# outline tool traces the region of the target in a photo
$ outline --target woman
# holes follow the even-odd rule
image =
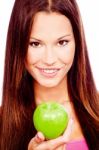
[[[75,144],[77,149],[82,149],[99,150],[98,138],[99,140],[99,104],[97,91],[94,82],[90,66],[85,38],[81,19],[78,7],[75,0],[35,0],[16,0],[14,6],[11,17],[9,25],[6,48],[5,66],[3,90],[3,94],[1,112],[1,119],[0,123],[1,127],[0,142],[0,149],[3,150],[45,150],[50,149],[65,150],[63,149],[71,150],[75,148]],[[70,120],[67,128],[63,135],[55,139],[51,140],[46,140],[44,136],[41,132],[37,132],[33,126],[32,119],[33,112],[37,106],[43,102],[50,101],[52,100],[56,101],[63,105],[66,109],[70,118]],[[73,141],[75,141],[73,145]]]

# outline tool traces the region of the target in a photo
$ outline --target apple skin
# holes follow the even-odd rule
[[[45,102],[47,103],[43,103],[39,105],[38,105],[33,114],[33,120],[34,126],[37,131],[41,131],[44,135],[46,139],[52,139],[56,138],[62,134],[66,128],[68,124],[69,118],[67,113],[64,107],[60,104],[56,102]]]

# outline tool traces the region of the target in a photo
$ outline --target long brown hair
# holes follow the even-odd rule
[[[30,140],[35,134],[36,132],[33,126],[32,119],[32,115],[35,108],[33,88],[33,79],[27,71],[26,71],[24,63],[26,57],[31,29],[33,24],[33,20],[36,13],[41,11],[45,11],[49,13],[52,12],[57,12],[62,14],[69,18],[72,25],[75,39],[76,47],[74,62],[68,74],[68,89],[69,95],[74,105],[75,111],[78,117],[82,130],[87,142],[90,149],[94,150],[98,150],[99,128],[99,105],[97,91],[94,82],[92,74],[88,57],[87,48],[84,34],[83,27],[79,11],[77,4],[75,0],[20,0],[16,0],[13,8],[8,30],[7,39],[6,49],[5,64],[4,75],[3,92],[1,113],[0,136],[0,150],[23,150],[27,149],[27,146]]]

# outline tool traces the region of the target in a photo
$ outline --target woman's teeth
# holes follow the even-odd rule
[[[49,74],[54,73],[58,71],[58,69],[42,69],[42,71]]]

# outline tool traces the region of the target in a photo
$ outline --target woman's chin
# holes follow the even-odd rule
[[[49,88],[53,88],[57,86],[58,86],[59,83],[54,81],[49,81],[51,82],[43,82],[39,83],[42,87]]]

